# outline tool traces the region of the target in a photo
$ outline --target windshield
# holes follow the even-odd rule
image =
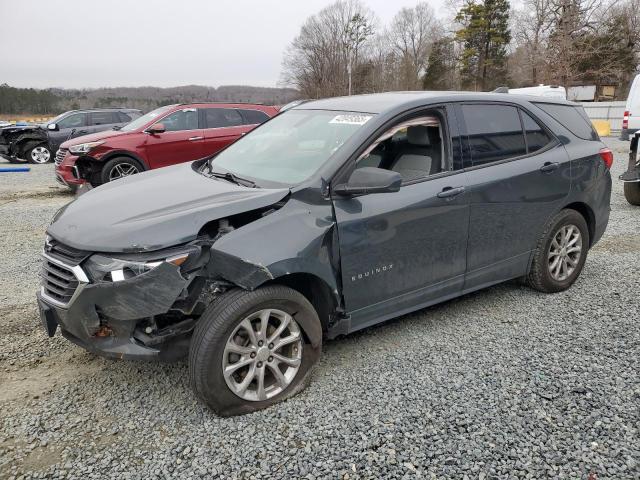
[[[214,170],[220,167],[240,177],[248,177],[253,179],[292,185],[304,181],[316,172],[331,156],[336,150],[371,118],[371,114],[329,111],[305,110],[289,110],[277,116],[227,148],[211,160],[211,165]]]
[[[166,106],[160,107],[132,121],[121,128],[120,131],[132,131],[137,129],[145,125],[151,121],[159,117],[174,107],[176,105],[170,105]]]
[[[63,112],[65,113],[60,114],[54,118],[47,121],[46,124],[50,124],[57,123],[67,114],[67,112]]]

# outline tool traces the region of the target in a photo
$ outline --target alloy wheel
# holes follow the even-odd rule
[[[244,318],[233,331],[226,343],[222,363],[223,375],[227,385],[236,396],[248,401],[261,401],[271,398],[285,390],[293,381],[301,365],[303,343],[301,331],[297,323],[290,314],[278,309],[262,309]]]
[[[128,176],[135,174],[139,172],[138,168],[134,165],[127,163],[118,163],[113,167],[109,173],[109,181],[111,181]]]
[[[39,164],[43,164],[49,162],[51,156],[50,152],[47,148],[42,146],[39,146],[32,149],[30,155],[32,162]]]
[[[552,239],[548,254],[548,264],[549,272],[552,278],[557,281],[565,281],[576,269],[579,263],[582,252],[582,236],[579,228],[574,225],[563,225],[556,233]]]

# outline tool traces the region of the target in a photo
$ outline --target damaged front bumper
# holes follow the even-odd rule
[[[64,337],[90,351],[103,356],[121,359],[149,359],[172,360],[183,357],[188,350],[189,340],[195,321],[186,317],[158,328],[153,321],[154,317],[167,314],[191,282],[182,276],[179,267],[169,263],[163,263],[148,272],[122,281],[91,283],[80,266],[71,267],[52,257],[45,255],[44,261],[54,270],[60,268],[60,276],[73,277],[71,285],[77,285],[67,302],[53,297],[43,285],[37,295],[41,319],[49,336],[53,336],[59,326]]]

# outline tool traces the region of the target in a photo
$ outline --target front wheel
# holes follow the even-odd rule
[[[631,205],[640,206],[640,182],[624,182],[624,194],[626,199]]]
[[[537,290],[549,293],[562,291],[568,289],[576,280],[580,274],[585,262],[590,243],[588,227],[583,216],[575,210],[565,209],[556,214],[547,225],[537,244],[530,269],[527,278],[528,285]]]
[[[126,157],[115,157],[105,163],[100,173],[100,180],[102,184],[142,172],[144,169],[140,162],[132,158]]]
[[[285,286],[272,285],[250,292],[238,289],[225,293],[206,310],[199,320],[191,341],[189,359],[190,382],[197,396],[219,415],[228,416],[252,412],[269,406],[292,396],[304,389],[313,367],[319,359],[320,344],[313,345],[305,331],[305,325],[316,331],[320,324],[316,311],[303,295]]]
[[[36,164],[45,164],[49,162],[51,158],[51,152],[49,148],[46,144],[41,144],[27,150],[25,154],[25,158],[29,163]]]

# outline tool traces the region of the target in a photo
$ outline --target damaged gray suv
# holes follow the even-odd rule
[[[46,234],[42,285],[37,297],[43,323],[50,337],[59,329],[67,339],[99,355],[122,359],[175,359],[188,355],[190,382],[199,398],[221,415],[243,414],[268,406],[302,391],[320,355],[322,342],[502,281],[520,278],[539,291],[556,292],[569,288],[580,274],[590,248],[601,238],[609,218],[611,152],[600,141],[579,105],[563,101],[501,94],[413,92],[357,96],[308,102],[281,113],[213,157],[131,176],[92,190],[58,211]]]

